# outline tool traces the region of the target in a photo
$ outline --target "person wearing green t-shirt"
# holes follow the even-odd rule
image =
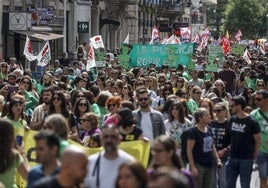
[[[250,113],[250,116],[258,122],[260,126],[261,130],[261,143],[257,159],[258,163],[260,182],[261,188],[268,187],[268,146],[268,96],[268,91],[266,90],[260,90],[256,92],[254,100],[255,100],[255,103],[258,108],[254,110]]]

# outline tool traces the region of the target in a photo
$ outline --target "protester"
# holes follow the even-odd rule
[[[146,188],[149,178],[145,168],[139,162],[133,161],[128,161],[124,163],[119,167],[119,169],[118,176],[116,182],[116,188]]]
[[[155,138],[160,135],[165,133],[165,128],[163,119],[163,115],[158,111],[151,108],[150,106],[150,102],[151,100],[148,91],[145,87],[139,87],[136,91],[136,96],[138,101],[139,107],[137,110],[133,111],[133,114],[137,122],[136,126],[142,130],[145,137],[149,139],[150,143],[152,144]]]
[[[49,107],[52,97],[54,94],[54,89],[51,87],[47,87],[42,90],[40,98],[40,105],[36,106],[34,110],[31,117],[30,128],[33,130],[39,130],[42,128],[43,124],[44,118],[48,115]]]
[[[213,138],[216,149],[218,153],[218,155],[222,162],[222,165],[219,169],[216,163],[214,163],[213,170],[213,180],[212,187],[226,187],[226,181],[225,164],[229,155],[229,150],[230,138],[228,126],[228,118],[227,120],[228,115],[227,108],[225,104],[226,103],[221,102],[216,104],[215,105],[214,111],[216,116],[216,120],[212,120],[211,124],[210,125]]]
[[[118,148],[120,141],[120,134],[118,129],[113,125],[108,125],[103,128],[102,142],[104,149],[104,151],[91,155],[89,158],[88,170],[89,170],[84,182],[86,187],[99,188],[112,188],[116,186],[116,178],[118,174],[118,170],[121,164],[129,160],[134,161],[135,159],[131,156]],[[113,173],[106,174],[112,169]]]
[[[268,162],[267,158],[268,154],[267,143],[268,139],[267,134],[268,118],[268,91],[263,89],[258,91],[257,91],[255,95],[255,103],[258,108],[254,110],[250,113],[250,116],[258,122],[260,126],[261,130],[261,142],[259,151],[257,159],[259,171],[260,183],[260,188],[264,188],[268,187],[268,170],[266,167],[268,166]]]
[[[259,149],[261,141],[261,137],[259,124],[252,118],[243,110],[246,104],[245,99],[241,96],[236,96],[231,99],[230,107],[232,116],[229,121],[228,124],[230,135],[231,140],[229,150],[230,148],[230,155],[227,161],[226,166],[226,187],[231,188],[235,188],[238,175],[240,176],[240,181],[241,187],[250,187],[250,183],[253,163],[253,161],[257,159],[257,156]]]
[[[159,168],[151,177],[147,186],[147,188],[190,188],[189,183],[187,179],[182,173],[177,171],[176,169],[167,167],[161,167],[163,168]]]
[[[40,164],[36,166],[31,169],[29,173],[27,181],[28,185],[29,186],[26,187],[31,188],[33,184],[41,179],[41,178],[55,175],[59,173],[60,166],[59,157],[60,142],[58,136],[57,138],[56,134],[50,131],[42,131],[35,135],[34,137],[35,141],[36,161],[36,162]]]
[[[200,108],[195,111],[194,117],[196,121],[196,126],[190,130],[188,137],[187,144],[187,154],[189,161],[190,165],[190,169],[192,173],[196,180],[197,186],[199,188],[210,188],[212,185],[213,166],[214,160],[216,160],[217,166],[221,168],[221,161],[217,153],[213,140],[212,135],[210,131],[208,126],[211,122],[211,118],[208,111],[204,108]]]
[[[17,139],[17,143],[15,143],[15,134],[14,129],[11,123],[7,120],[0,119],[0,141],[2,145],[0,148],[0,154],[1,152],[0,159],[1,163],[0,164],[0,182],[2,182],[6,188],[17,188],[16,183],[16,172],[18,171],[21,176],[25,179],[27,179],[28,173],[30,169],[26,155],[23,148],[19,145],[21,141]]]
[[[61,155],[60,162],[61,160],[61,167],[59,172],[57,175],[44,178],[37,182],[33,185],[33,188],[48,188],[57,187],[61,188],[68,187],[79,187],[81,186],[86,175],[88,171],[87,166],[88,163],[87,156],[83,150],[83,149],[76,146],[69,146],[69,147],[65,149]]]

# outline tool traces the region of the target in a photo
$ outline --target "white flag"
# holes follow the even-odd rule
[[[252,63],[250,57],[251,59],[251,56],[247,48],[245,48],[243,56],[243,59],[249,64],[251,64]]]
[[[33,48],[30,40],[28,36],[26,36],[26,40],[23,54],[25,55],[26,59],[29,59],[27,60],[32,61],[36,59],[37,57],[33,55]]]
[[[168,40],[167,38],[166,44],[180,44],[180,40],[176,35],[172,34]]]
[[[129,42],[129,33],[128,33],[124,41],[123,40],[123,44],[128,44]]]
[[[90,37],[90,42],[95,49],[102,48],[104,48],[104,45],[101,35],[96,35],[98,36],[95,36],[91,38]]]
[[[51,59],[51,54],[49,42],[47,41],[43,48],[42,49],[37,56],[37,61],[38,61],[37,65],[40,66],[46,66],[49,62]]]
[[[86,70],[89,71],[90,69],[91,68],[96,67],[95,56],[94,50],[90,42],[88,52],[88,58],[86,66]]]

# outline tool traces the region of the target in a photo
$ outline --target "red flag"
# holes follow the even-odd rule
[[[222,46],[223,52],[225,55],[230,53],[231,51],[230,42],[229,38],[223,36],[222,39]]]
[[[236,36],[235,34],[235,39],[237,42],[241,41],[242,34],[240,30],[240,28],[237,32]]]

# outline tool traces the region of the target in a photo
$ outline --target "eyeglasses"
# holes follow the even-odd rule
[[[254,100],[259,102],[264,99],[262,98],[256,98]]]
[[[53,97],[53,101],[57,100],[58,101],[62,99],[58,97],[57,97]]]
[[[194,94],[201,94],[203,92],[194,92]]]
[[[261,85],[256,85],[259,87],[264,87],[264,85],[260,84]]]
[[[118,105],[116,104],[112,103],[107,105],[109,107],[113,106],[114,107]]]
[[[139,98],[138,100],[139,102],[146,101],[149,99],[147,98]]]
[[[83,118],[79,120],[82,122],[89,121],[91,121],[91,120]]]
[[[86,107],[87,105],[87,103],[79,103],[79,106],[83,106]]]
[[[123,87],[123,89],[128,89],[128,87]]]
[[[23,81],[22,83],[29,85],[31,83],[29,82]]]
[[[214,112],[219,113],[223,111],[223,109],[215,109]]]
[[[158,82],[162,83],[166,81],[164,80],[159,80]]]

